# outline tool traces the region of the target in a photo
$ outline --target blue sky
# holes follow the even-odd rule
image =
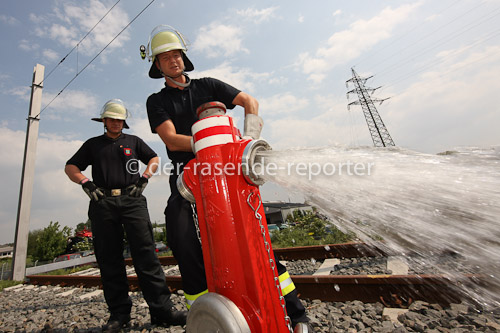
[[[383,87],[375,92],[378,98],[392,97],[377,108],[397,146],[421,152],[436,153],[459,146],[495,147],[500,141],[500,112],[496,97],[500,87],[500,0],[418,1],[261,1],[166,1],[156,0],[44,110],[41,117],[30,228],[39,230],[53,220],[74,228],[77,223],[86,221],[87,198],[79,187],[68,180],[63,171],[65,162],[87,138],[102,134],[102,125],[89,119],[98,115],[102,105],[111,98],[121,98],[131,111],[130,133],[138,135],[151,145],[166,163],[166,152],[158,137],[150,132],[145,110],[145,101],[150,94],[161,89],[163,80],[150,80],[147,73],[150,64],[139,57],[139,46],[147,43],[151,30],[158,24],[169,24],[181,31],[190,41],[189,56],[195,67],[190,77],[217,77],[256,97],[265,123],[262,135],[275,150],[300,147],[319,147],[337,144],[348,146],[371,145],[371,139],[360,108],[355,105],[348,112],[345,81],[351,77],[351,66],[362,76],[375,75],[366,85]],[[13,241],[33,67],[38,63],[45,66],[46,79],[43,91],[43,107],[151,1],[122,0],[56,69],[61,59],[68,54],[116,1],[94,0],[68,1],[1,1],[0,6],[0,23],[2,46],[0,69],[0,99],[2,116],[0,122],[0,171],[3,188],[0,199],[0,244]],[[169,192],[166,177],[154,177],[146,190],[152,220],[163,222],[163,211]],[[289,195],[272,184],[265,184],[262,190],[265,200],[287,199]],[[242,110],[237,108],[230,113],[242,129]]]

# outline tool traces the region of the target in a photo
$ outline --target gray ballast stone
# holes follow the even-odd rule
[[[366,304],[358,301],[346,302],[322,302],[318,300],[301,300],[307,309],[307,313],[316,332],[429,332],[496,332],[500,326],[499,315],[493,312],[487,313],[478,311],[465,304],[454,304],[446,309],[434,304],[423,302],[414,302],[405,313],[398,316],[397,322],[390,321],[388,317],[383,315],[384,306],[380,303],[372,303]],[[6,291],[0,293],[0,332],[100,332],[103,324],[107,321],[109,314],[102,295],[83,300],[78,296],[91,292],[93,289],[82,289],[67,297],[55,296],[61,290],[42,294],[33,290],[17,293]],[[133,304],[131,325],[124,332],[184,332],[182,327],[163,328],[151,326],[147,307],[137,306],[144,302],[141,293],[132,293]],[[176,308],[184,309],[184,298],[178,295],[172,295]]]
[[[389,316],[383,314],[385,306],[381,303],[363,303],[358,301],[344,302],[325,302],[303,299],[311,325],[317,333],[336,332],[367,333],[379,332],[404,333],[408,332],[445,333],[474,332],[500,332],[500,307],[487,312],[467,304],[453,304],[446,308],[425,302],[415,301],[409,307],[407,312],[398,316],[395,322],[390,320]],[[102,292],[90,297],[81,297],[97,290],[96,288],[80,288],[64,297],[57,295],[75,288],[64,288],[48,286],[39,288],[31,286],[30,288],[14,288],[0,292],[0,332],[50,332],[54,333],[79,332],[101,332],[101,327],[110,317]],[[140,305],[145,302],[140,292],[135,292],[130,294],[134,305],[132,309],[130,326],[122,331],[138,333],[155,332],[184,332],[184,328],[179,326],[167,328],[151,326],[148,308]],[[379,274],[391,274],[386,270],[386,258],[356,258],[352,259],[341,259],[342,268],[346,274],[361,272],[372,275]],[[314,260],[288,261],[287,268],[291,275],[313,274],[323,262]],[[410,265],[410,272],[428,273],[432,274],[436,267]],[[185,309],[184,297],[179,293],[172,296],[175,307],[179,310]],[[178,268],[174,268],[167,273],[178,275]],[[457,258],[450,258],[449,265],[453,265]],[[337,265],[331,274],[339,274]],[[438,264],[447,265],[448,261],[441,260]]]

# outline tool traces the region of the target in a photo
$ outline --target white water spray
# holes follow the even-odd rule
[[[330,147],[279,151],[267,151],[258,153],[262,166],[262,177],[285,188],[302,193],[308,202],[325,214],[342,230],[353,230],[361,240],[382,247],[385,251],[404,256],[417,254],[423,265],[432,265],[439,254],[453,250],[466,261],[457,263],[456,271],[447,267],[440,272],[459,283],[465,266],[468,271],[486,277],[490,284],[486,287],[470,285],[462,291],[477,302],[487,307],[500,305],[500,151],[499,147],[489,149],[465,148],[439,155],[424,154],[399,148],[360,148]],[[381,237],[384,242],[374,241]]]

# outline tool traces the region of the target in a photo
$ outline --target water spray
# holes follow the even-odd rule
[[[301,194],[307,202],[315,207],[342,231],[352,231],[363,241],[408,261],[409,266],[432,267],[457,284],[457,294],[463,295],[462,299],[469,300],[483,308],[499,307],[500,301],[500,149],[496,147],[486,149],[472,148],[462,148],[436,155],[426,154],[396,147],[386,148],[360,147],[354,148],[338,146],[334,147],[260,151],[257,157],[265,171],[261,177],[295,193]],[[439,262],[441,253],[454,253],[454,265],[442,266]],[[480,276],[487,284],[471,285],[463,272]]]

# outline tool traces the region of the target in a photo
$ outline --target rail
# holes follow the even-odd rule
[[[441,275],[353,275],[349,276],[331,275],[292,275],[292,279],[301,298],[343,302],[357,300],[364,302],[382,302],[385,306],[398,307],[406,307],[416,300],[421,300],[431,303],[446,305],[464,300],[464,296],[460,293],[460,287],[453,281]],[[387,255],[382,251],[362,243],[347,243],[342,244],[275,249],[276,257],[282,260],[314,259],[319,260],[329,258],[348,258],[370,256],[382,256]],[[31,275],[26,277],[30,284],[47,285],[101,287],[100,276],[67,275],[63,276],[39,275]],[[166,276],[167,284],[172,291],[182,289],[182,280],[180,276]],[[463,286],[469,282],[476,284],[487,284],[483,277],[475,275],[464,275],[459,283]],[[138,290],[139,286],[137,276],[131,274],[128,278],[130,290]],[[162,256],[159,261],[164,265],[176,265],[175,257],[167,256]],[[132,265],[131,259],[126,259],[127,264]]]

